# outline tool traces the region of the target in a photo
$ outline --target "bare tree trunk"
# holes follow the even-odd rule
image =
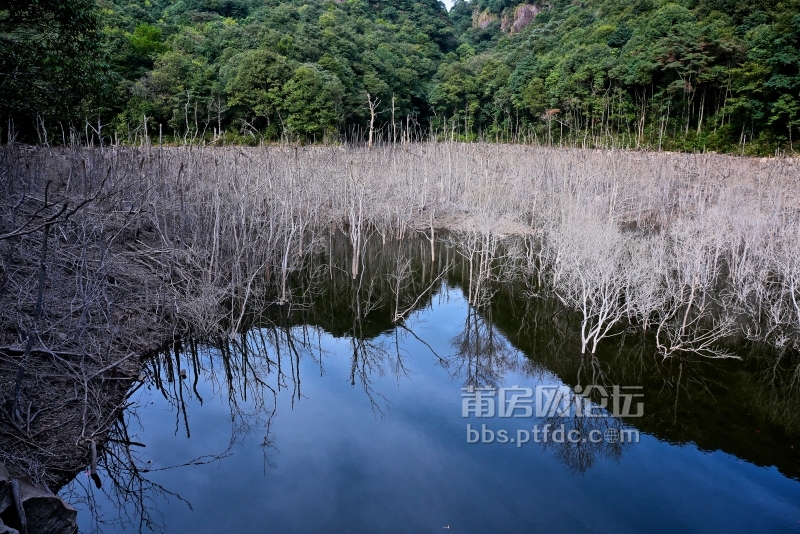
[[[38,327],[43,308],[45,280],[47,265],[47,252],[50,224],[45,224],[43,231],[42,245],[39,266],[39,274],[38,281],[37,298],[31,326],[28,335],[25,352],[20,362],[16,376],[15,381],[14,393],[10,413],[12,417],[19,421],[23,420],[19,407],[22,383],[24,379],[27,363],[33,348],[35,338],[38,337]]]
[[[381,102],[377,98],[373,99],[371,95],[367,91],[366,95],[369,109],[370,113],[370,120],[368,136],[368,148],[371,149],[373,145],[374,129],[375,120],[376,118],[377,108]]]

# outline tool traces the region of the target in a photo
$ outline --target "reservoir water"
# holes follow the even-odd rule
[[[81,532],[163,531],[171,533],[254,532],[464,532],[642,532],[800,532],[800,443],[790,421],[769,416],[769,397],[757,367],[745,361],[667,360],[656,357],[649,335],[623,329],[604,343],[598,355],[580,355],[574,318],[556,302],[498,286],[486,305],[469,305],[462,272],[452,267],[440,274],[418,257],[411,264],[412,279],[400,283],[378,267],[353,282],[346,272],[330,272],[324,287],[290,310],[276,306],[262,316],[251,318],[241,334],[220,340],[185,340],[148,359],[142,378],[101,455],[101,490],[83,472],[60,493],[78,507]],[[590,418],[537,413],[535,401],[523,398],[512,417],[499,417],[499,394],[573,390],[595,386]],[[613,417],[611,406],[600,407],[617,385],[643,405],[642,417]],[[490,392],[497,409],[492,417],[475,409],[475,391]],[[398,309],[409,309],[402,320],[392,321]],[[515,442],[501,443],[500,429]],[[573,439],[553,433],[561,426]]]

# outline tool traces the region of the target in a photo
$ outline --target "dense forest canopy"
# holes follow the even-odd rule
[[[357,137],[373,124],[387,139],[407,129],[466,140],[536,139],[540,142],[765,153],[793,148],[800,130],[800,0],[555,0],[545,3],[522,3],[518,0],[457,0],[449,12],[439,0],[65,0],[12,0],[0,9],[0,109],[4,142],[10,132],[27,141],[62,142],[69,134],[127,141],[147,136],[172,141],[256,142],[283,138],[317,141]]]

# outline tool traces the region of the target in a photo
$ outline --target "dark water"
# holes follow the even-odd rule
[[[222,343],[186,344],[153,358],[146,371],[147,378],[112,438],[146,444],[146,448],[109,442],[103,456],[103,491],[91,488],[86,473],[61,492],[77,504],[82,531],[255,532],[800,532],[800,441],[762,406],[768,402],[755,370],[740,362],[659,362],[646,336],[632,330],[607,341],[598,357],[581,356],[575,352],[574,318],[551,302],[525,298],[511,288],[499,288],[490,305],[477,310],[466,303],[459,269],[436,281],[437,268],[425,266],[424,255],[411,264],[415,274],[400,293],[406,305],[422,294],[403,326],[394,328],[392,282],[378,276],[398,265],[393,255],[356,283],[333,271],[324,289],[305,308],[256,318],[247,333]],[[462,418],[464,386],[527,387],[600,384],[642,387],[644,418]],[[467,425],[517,433],[548,422],[574,430],[625,428],[639,432],[639,442],[557,443],[467,443]]]

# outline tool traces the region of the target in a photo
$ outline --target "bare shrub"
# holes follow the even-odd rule
[[[419,228],[430,234],[431,265],[436,261],[436,236],[450,235],[468,273],[465,278],[470,305],[485,308],[496,284],[524,274],[536,294],[554,294],[581,314],[582,350],[592,352],[626,320],[655,331],[662,356],[728,356],[720,344],[733,335],[797,352],[800,327],[800,227],[797,161],[786,159],[755,160],[710,154],[673,154],[454,143],[383,144],[374,140],[372,149],[345,146],[169,147],[34,148],[11,145],[0,150],[0,296],[2,400],[19,400],[2,421],[6,464],[43,478],[45,473],[74,473],[88,457],[87,440],[102,440],[139,369],[139,356],[189,331],[202,336],[235,339],[247,325],[249,316],[276,305],[289,311],[310,303],[308,282],[338,267],[316,264],[314,259],[331,252],[330,237],[340,231],[350,238],[347,276],[362,294],[353,306],[371,308],[371,289],[387,281],[372,281],[368,248],[403,238]],[[67,411],[65,419],[77,425],[65,439],[57,435],[55,414]],[[413,306],[395,298],[391,314],[399,324]],[[402,285],[408,266],[399,262],[395,282]],[[30,445],[31,435],[52,440],[38,449]],[[366,356],[355,346],[356,375]],[[20,368],[24,384],[14,393]],[[483,353],[466,343],[465,352]],[[61,452],[43,454],[51,446]]]
[[[581,317],[581,351],[595,353],[600,340],[608,336],[612,330],[627,314],[623,297],[627,288],[638,281],[632,278],[630,248],[631,238],[606,221],[576,210],[567,213],[557,226],[548,233],[549,237],[554,243],[550,260],[552,272],[552,287],[555,294],[566,306],[579,310]]]
[[[721,221],[712,218],[695,223],[686,221],[674,226],[668,234],[668,261],[662,266],[667,268],[663,275],[664,292],[662,304],[656,313],[656,341],[659,350],[664,358],[681,353],[691,353],[708,357],[728,357],[733,356],[723,349],[718,348],[719,342],[734,332],[734,318],[721,284],[722,256],[724,233],[717,230]]]

